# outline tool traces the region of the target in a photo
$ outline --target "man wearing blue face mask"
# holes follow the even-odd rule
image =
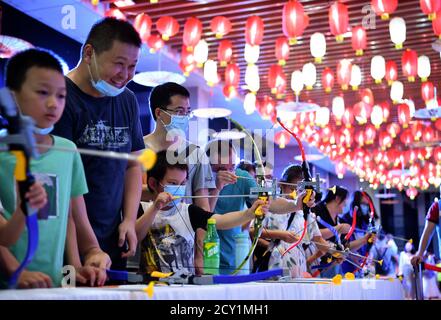
[[[269,205],[258,199],[251,208],[243,211],[238,210],[222,214],[216,214],[204,210],[196,205],[182,202],[179,196],[185,195],[185,187],[188,169],[186,164],[175,163],[171,164],[167,159],[167,151],[162,151],[157,153],[157,160],[153,168],[147,172],[148,178],[147,185],[153,196],[153,202],[141,202],[143,211],[136,224],[136,232],[141,245],[141,255],[140,268],[142,272],[150,273],[154,271],[169,272],[181,271],[187,273],[195,273],[194,254],[194,238],[197,230],[206,228],[208,219],[212,218],[216,220],[216,228],[221,229],[228,229],[245,224],[254,218],[254,213],[258,205],[262,205],[263,212],[267,213]]]
[[[139,35],[130,23],[112,18],[106,18],[97,22],[92,28],[81,50],[81,60],[77,66],[66,75],[67,96],[65,109],[62,117],[55,127],[56,134],[71,140],[81,148],[131,153],[144,149],[137,101],[133,92],[126,88],[127,83],[133,78],[140,51],[141,43]],[[126,264],[125,258],[135,253],[137,242],[135,231],[136,216],[141,194],[141,169],[138,164],[125,161],[108,159],[104,161],[100,158],[89,156],[82,156],[89,192],[84,198],[90,222],[101,246],[110,255],[113,269],[124,269]],[[123,248],[126,243],[129,248]]]
[[[205,196],[209,194],[209,190],[216,188],[215,182],[209,162],[204,152],[197,146],[187,141],[186,138],[191,113],[190,104],[190,95],[187,89],[180,85],[175,83],[168,82],[158,86],[153,89],[149,98],[151,114],[156,123],[154,131],[144,137],[145,147],[151,149],[156,152],[168,150],[168,159],[172,162],[188,165],[188,177],[185,189],[187,195],[200,196],[192,201],[188,199],[187,203],[192,203],[207,211],[213,210],[213,206]],[[202,246],[204,235],[204,231],[200,229],[196,232],[199,243],[197,247],[196,260],[197,272],[201,272],[203,263],[202,254],[198,249]],[[151,200],[152,195],[146,188],[148,182],[144,181],[142,200]]]

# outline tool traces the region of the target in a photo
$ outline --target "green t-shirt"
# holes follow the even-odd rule
[[[30,168],[33,175],[45,188],[48,196],[48,201],[45,207],[39,210],[38,214],[39,238],[37,251],[26,270],[43,272],[51,277],[54,286],[60,286],[61,282],[64,251],[70,199],[88,193],[82,162],[79,153],[50,150],[36,159],[32,159]],[[6,152],[0,152],[0,201],[4,208],[4,215],[6,219],[10,219],[11,215],[15,210],[16,197],[14,183],[14,170],[16,161],[14,156]],[[15,245],[9,248],[20,264],[25,257],[27,246],[27,230],[25,230]],[[76,148],[74,143],[61,137],[54,136],[54,146],[72,149]],[[7,279],[1,277],[3,281]]]

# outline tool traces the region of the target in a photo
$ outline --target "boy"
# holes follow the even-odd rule
[[[35,122],[34,135],[41,156],[37,159],[32,159],[30,164],[31,170],[36,179],[45,185],[48,196],[48,204],[38,212],[39,241],[37,250],[32,261],[18,279],[18,286],[26,288],[59,286],[61,284],[63,260],[70,207],[71,202],[74,215],[85,217],[83,194],[88,192],[81,160],[78,153],[51,150],[52,146],[75,150],[75,145],[67,140],[50,134],[54,124],[59,120],[64,109],[66,92],[66,86],[60,62],[50,52],[40,49],[30,49],[19,53],[8,61],[6,69],[6,85],[13,93],[20,112],[33,118]],[[6,219],[10,219],[16,204],[14,182],[15,157],[7,153],[0,153],[0,182],[0,199],[4,206]],[[27,247],[27,232],[24,232],[16,244],[9,249],[0,248],[0,264],[3,268],[0,278],[3,282],[14,272],[25,255]],[[77,269],[77,280],[84,282],[88,279],[102,286],[106,278],[104,270],[76,265]],[[82,226],[78,233],[83,242],[87,235],[96,241],[87,246],[87,252],[82,252],[87,258],[84,264],[96,263],[96,258],[108,260],[98,247],[96,239]],[[72,252],[71,246],[67,246],[67,257],[74,257],[79,252]]]
[[[186,204],[177,199],[173,199],[173,196],[184,196],[188,170],[187,164],[168,164],[166,151],[162,151],[157,154],[157,161],[154,167],[147,173],[148,179],[147,184],[154,197],[154,201],[149,203],[142,203],[144,214],[137,220],[136,229],[138,238],[141,242],[142,257],[141,262],[141,271],[149,273],[153,271],[170,272],[180,271],[188,273],[195,273],[194,266],[194,236],[197,229],[205,229],[209,218],[215,218],[217,229],[227,229],[241,225],[253,219],[256,208],[261,205],[264,213],[266,213],[269,205],[258,199],[249,210],[232,212],[224,215],[215,214],[206,211],[193,204]]]

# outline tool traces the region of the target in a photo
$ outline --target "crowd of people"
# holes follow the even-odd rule
[[[248,272],[257,272],[275,268],[287,269],[292,278],[317,276],[331,278],[338,274],[352,273],[357,277],[375,274],[387,276],[402,275],[410,298],[413,294],[412,264],[420,262],[440,216],[436,202],[431,209],[419,249],[413,257],[411,243],[398,257],[398,249],[392,238],[378,230],[378,216],[367,193],[356,190],[351,193],[341,185],[329,188],[321,200],[300,187],[306,175],[301,164],[288,164],[278,181],[277,191],[281,195],[264,200],[252,196],[252,190],[258,187],[255,177],[263,172],[268,185],[273,183],[271,165],[243,161],[235,163],[238,152],[229,140],[212,140],[205,146],[198,146],[185,140],[191,110],[189,90],[175,83],[166,83],[153,88],[148,101],[156,128],[143,138],[137,100],[126,84],[133,78],[140,52],[141,39],[130,23],[112,18],[105,18],[94,25],[82,47],[79,64],[64,77],[58,58],[50,51],[39,48],[29,49],[13,56],[7,63],[5,84],[13,94],[21,114],[32,117],[35,123],[34,134],[41,157],[30,161],[30,169],[37,179],[24,194],[20,192],[14,173],[17,160],[13,153],[0,152],[0,198],[2,206],[0,220],[0,286],[4,288],[26,254],[28,231],[24,230],[25,220],[22,208],[26,204],[38,212],[39,241],[38,248],[32,261],[20,275],[16,284],[21,288],[61,286],[63,264],[75,266],[78,281],[84,285],[101,286],[107,281],[106,269],[126,270],[128,258],[140,249],[139,271],[149,273],[153,271],[203,274],[202,243],[208,219],[215,218],[220,238],[220,274],[231,274],[237,269],[235,239],[240,234],[259,238],[253,256],[248,263]],[[143,175],[139,162],[129,160],[105,159],[62,150],[76,148],[137,154],[144,149],[153,150],[157,156],[156,164]],[[262,231],[257,233],[252,223],[257,209],[265,215]],[[435,279],[434,274],[426,273],[424,279]]]

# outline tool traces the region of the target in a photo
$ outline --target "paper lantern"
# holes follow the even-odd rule
[[[259,92],[260,86],[260,79],[259,70],[257,65],[253,64],[254,65],[248,65],[246,69],[245,76],[245,83],[247,87],[247,89],[251,91],[253,93],[257,93],[258,90]]]
[[[218,52],[218,58],[221,67],[225,67],[231,60],[233,53],[233,46],[231,41],[227,40],[223,40],[219,43]]]
[[[261,18],[257,16],[252,16],[247,19],[246,24],[245,31],[246,43],[250,45],[251,46],[259,46],[263,40],[264,26],[263,22]]]
[[[146,14],[145,13],[141,13],[136,16],[136,17],[133,24],[134,27],[137,31],[138,32],[143,43],[147,43],[149,38],[151,34],[152,22],[151,18]]]
[[[354,116],[357,122],[361,125],[366,124],[371,112],[371,107],[362,101],[360,101],[354,105],[354,111],[353,109]]]
[[[427,80],[429,76],[430,76],[431,72],[430,60],[428,56],[423,55],[419,57],[418,58],[417,67],[417,71],[418,75],[421,79],[422,82],[428,81]]]
[[[410,112],[409,105],[405,103],[398,105],[398,119],[403,128],[407,128],[410,120],[411,118]]]
[[[438,147],[434,148],[433,152],[433,156],[435,160],[438,164],[441,164],[441,148],[439,145]]]
[[[342,90],[347,90],[350,82],[352,64],[351,64],[350,60],[346,59],[341,59],[338,64],[337,67],[337,81],[341,86]]]
[[[172,37],[178,33],[180,28],[179,24],[175,18],[168,16],[161,16],[156,23],[156,26],[158,31],[162,36],[163,41],[167,41]]]
[[[335,118],[336,122],[337,126],[341,125],[341,121],[344,115],[345,111],[345,105],[344,98],[340,96],[337,96],[333,98],[332,103],[332,113]]]
[[[339,179],[343,179],[344,175],[346,171],[346,168],[343,162],[338,162],[335,166],[336,174]]]
[[[229,19],[223,16],[217,16],[212,19],[210,25],[212,31],[218,39],[219,39],[226,35],[230,32],[232,28],[231,23]]]
[[[151,53],[155,53],[163,48],[164,44],[164,42],[161,37],[157,34],[154,34],[150,36],[147,41],[147,45],[149,46],[150,50]]]
[[[396,9],[398,5],[398,0],[371,0],[371,4],[375,13],[380,16],[382,20],[388,20],[391,13],[393,13]]]
[[[353,111],[350,109],[346,108],[343,116],[342,121],[345,125],[345,127],[350,128],[352,127],[353,122],[354,118]]]
[[[367,124],[364,133],[365,131],[365,137],[366,141],[365,143],[369,145],[369,144],[373,144],[376,137],[376,130],[374,126],[370,124]]]
[[[373,106],[375,102],[373,94],[371,89],[364,89],[360,91],[360,99],[369,106]]]
[[[432,19],[432,27],[435,34],[440,40],[441,38],[441,15],[437,15],[436,18],[435,17],[433,21]]]
[[[378,105],[374,105],[370,116],[371,118],[371,122],[375,127],[377,129],[379,128],[383,121],[383,112],[382,108]]]
[[[186,20],[185,26],[184,24],[183,39],[183,43],[187,46],[187,50],[191,51],[192,53],[194,48],[201,38],[202,30],[202,24],[200,20],[196,18],[192,17],[191,17]]]
[[[328,14],[330,29],[331,33],[336,37],[336,42],[342,42],[344,38],[344,34],[348,31],[348,23],[349,19],[347,6],[337,1],[331,5]]]
[[[244,109],[246,114],[249,115],[253,114],[255,111],[257,102],[256,95],[252,93],[248,93],[245,95],[244,102]]]
[[[297,43],[297,38],[301,36],[309,23],[309,19],[307,15],[304,11],[302,4],[298,1],[289,1],[283,5],[282,22],[282,27],[284,35],[289,39],[290,46]]]
[[[390,135],[392,138],[396,138],[398,134],[399,134],[401,129],[399,125],[396,123],[391,123],[387,125],[386,130]]]
[[[303,79],[303,75],[301,71],[299,70],[297,70],[293,72],[291,76],[291,88],[297,96],[298,96],[303,88],[304,83]]]
[[[391,40],[395,45],[395,49],[402,49],[404,43],[406,39],[406,24],[404,19],[400,17],[396,17],[392,19],[391,20],[389,24],[389,31]]]
[[[228,90],[234,90],[230,88],[232,87],[235,89],[238,87],[240,79],[240,70],[238,64],[234,63],[228,65],[225,69],[225,85],[231,89]]]
[[[434,99],[434,87],[432,82],[428,81],[421,85],[421,94],[422,98],[426,103],[431,100]]]
[[[277,144],[278,144],[280,149],[284,149],[286,145],[287,144],[288,144],[291,138],[290,134],[284,130],[276,133],[274,139],[276,143]]]
[[[384,57],[377,55],[372,58],[371,63],[371,75],[372,77],[375,81],[375,83],[380,84],[386,73],[386,65]]]
[[[353,64],[351,70],[351,77],[350,84],[352,88],[352,90],[357,91],[362,81],[362,75],[360,67],[357,65]]]
[[[363,147],[365,143],[365,136],[364,131],[358,131],[355,135],[355,140],[359,147]]]
[[[320,107],[320,109],[316,111],[316,116],[315,120],[317,125],[323,128],[327,126],[329,124],[330,118],[330,112],[329,108],[325,107]]]
[[[367,46],[367,39],[366,30],[361,26],[357,26],[352,28],[352,47],[354,51],[355,49],[356,55],[357,56],[362,56],[363,54],[363,50],[365,50]]]
[[[200,40],[196,46],[195,46],[193,54],[194,55],[194,59],[197,64],[198,68],[202,68],[204,63],[208,60],[208,53],[209,51],[207,42],[204,40]]]
[[[409,82],[414,82],[417,74],[418,58],[417,53],[413,50],[407,49],[404,53],[403,51],[402,60],[402,67],[403,75],[407,77]]]
[[[408,188],[406,191],[406,195],[411,199],[409,200],[414,200],[418,194],[418,192],[416,188]]]
[[[218,82],[217,65],[218,64],[214,61],[210,59],[206,61],[204,65],[204,78],[206,81],[208,86],[212,87],[213,86]]]
[[[325,56],[326,52],[326,39],[323,33],[315,32],[315,33],[311,35],[310,42],[310,50],[311,54],[314,58],[315,63],[320,63],[322,62],[322,58]]]
[[[268,85],[271,89],[271,94],[276,94],[278,99],[280,99],[282,94],[283,96],[286,86],[286,76],[281,66],[279,65],[272,65],[269,70],[268,75]]]
[[[260,53],[260,46],[252,46],[248,44],[245,44],[244,56],[245,60],[249,66],[250,65],[254,64],[258,61]]]
[[[390,96],[390,97],[394,104],[396,104],[402,100],[404,92],[404,86],[402,82],[398,81],[394,81],[391,87]]]
[[[325,90],[326,93],[330,93],[334,85],[334,76],[333,71],[329,68],[326,67],[323,71],[322,74],[322,85]]]
[[[439,0],[420,0],[420,7],[424,14],[428,15],[428,19],[431,21],[437,17],[437,12],[441,10],[441,1]]]
[[[276,39],[275,50],[275,55],[278,61],[278,65],[284,66],[286,63],[286,61],[289,57],[290,50],[289,45],[288,39],[284,37],[280,37]]]
[[[393,140],[390,135],[386,132],[385,131],[381,131],[379,134],[379,144],[381,148],[383,151],[387,149],[388,148],[390,148],[393,142]]]
[[[108,17],[112,17],[117,19],[126,21],[126,17],[123,12],[116,8],[111,8],[113,9],[110,9],[105,12],[105,16]]]
[[[391,60],[386,63],[386,72],[385,77],[387,81],[389,86],[391,86],[393,82],[397,80],[398,78],[398,71],[397,66],[395,62]]]
[[[314,64],[312,63],[308,63],[304,65],[302,69],[303,80],[307,90],[312,90],[316,82],[316,68]]]

